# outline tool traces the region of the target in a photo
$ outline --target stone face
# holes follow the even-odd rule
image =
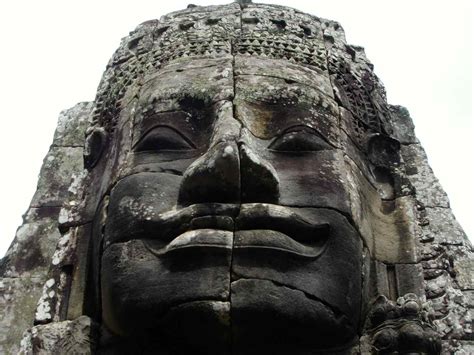
[[[93,104],[86,102],[62,113],[51,150],[45,160],[32,205],[6,258],[2,260],[4,320],[0,321],[3,351],[51,353],[271,354],[466,353],[472,348],[473,262],[472,248],[449,208],[449,202],[427,162],[407,109],[387,104],[384,89],[362,47],[347,44],[341,25],[284,7],[240,1],[226,6],[192,7],[141,24],[125,38],[110,61]],[[30,327],[21,341],[19,332]],[[3,331],[17,322],[13,332]]]

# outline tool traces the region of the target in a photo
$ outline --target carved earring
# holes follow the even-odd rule
[[[102,154],[105,146],[107,134],[103,128],[93,128],[92,129],[86,133],[86,137],[84,149],[84,165],[87,170],[91,170],[97,164]]]
[[[377,133],[370,136],[367,141],[367,152],[369,159],[371,163],[378,167],[385,167],[390,169],[399,165],[400,163],[400,142],[388,136]]]
[[[376,186],[380,196],[384,200],[391,200],[396,197],[399,183],[398,183],[397,169],[400,164],[400,143],[391,137],[379,134],[372,134],[367,141],[367,152],[370,163],[370,169]]]

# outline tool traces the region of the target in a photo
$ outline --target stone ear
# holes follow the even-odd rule
[[[86,137],[84,149],[84,165],[86,169],[91,170],[98,162],[101,157],[106,144],[107,134],[103,128],[93,128],[88,132],[86,133]]]
[[[367,153],[370,163],[370,169],[380,196],[384,200],[391,200],[396,197],[399,183],[398,182],[397,169],[400,164],[400,143],[391,137],[379,134],[375,134],[370,136],[367,142]]]
[[[373,134],[368,138],[367,143],[366,151],[369,159],[372,164],[377,167],[381,167],[391,169],[400,165],[400,142],[397,140],[385,135],[379,134]]]

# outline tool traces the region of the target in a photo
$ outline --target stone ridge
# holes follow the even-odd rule
[[[4,258],[0,259],[0,312],[2,316],[0,320],[0,354],[11,354],[18,353],[21,338],[24,331],[32,326],[38,301],[41,295],[43,287],[47,280],[56,246],[62,235],[58,229],[58,220],[61,208],[75,199],[75,191],[71,187],[81,174],[83,169],[83,164],[82,160],[85,131],[90,122],[93,106],[93,102],[84,102],[76,105],[72,108],[61,112],[58,120],[58,124],[51,147],[44,160],[39,177],[37,190],[27,211],[23,217],[23,223],[18,229],[14,239]]]

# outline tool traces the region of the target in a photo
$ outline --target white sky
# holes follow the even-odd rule
[[[4,133],[0,143],[1,172],[0,177],[0,257],[4,254],[10,244],[33,195],[42,161],[51,143],[59,112],[81,101],[92,101],[105,65],[123,37],[140,23],[186,7],[189,1],[176,0],[168,2],[156,0],[89,0],[75,1],[53,0],[17,0],[0,2],[0,35],[2,50],[0,57],[0,74],[1,126]],[[375,64],[375,72],[385,83],[390,103],[406,106],[414,119],[417,134],[428,154],[431,165],[449,196],[455,214],[472,240],[474,233],[474,192],[472,90],[472,6],[469,0],[438,1],[434,0],[320,0],[266,1],[259,2],[287,5],[318,16],[339,21],[345,29],[348,42],[364,46],[368,57]],[[231,1],[195,0],[195,4],[205,5],[229,3]]]

